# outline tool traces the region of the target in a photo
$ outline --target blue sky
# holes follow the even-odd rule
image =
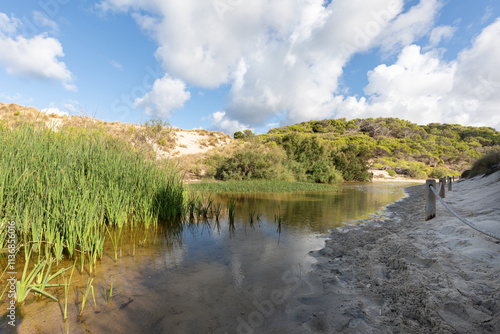
[[[183,129],[202,128],[229,132],[250,128],[259,133],[267,132],[270,127],[323,118],[396,117],[422,124],[435,122],[494,127],[500,131],[500,4],[492,0],[465,1],[423,0],[335,0],[328,2],[321,0],[252,0],[171,1],[167,0],[26,0],[0,2],[0,102],[21,104],[57,112],[75,113],[81,110],[102,120],[140,123],[158,116]]]

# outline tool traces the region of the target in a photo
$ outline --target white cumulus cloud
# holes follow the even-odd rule
[[[39,34],[31,38],[27,38],[18,33],[21,22],[14,17],[9,18],[4,13],[0,13],[0,51],[0,63],[9,74],[18,75],[30,78],[59,80],[63,84],[64,88],[72,91],[76,90],[75,84],[74,86],[72,73],[60,59],[64,56],[62,45],[57,39],[50,37],[45,33]]]
[[[225,109],[212,114],[213,122],[221,128],[257,128],[277,119],[284,123],[331,117],[397,116],[418,122],[457,120],[478,121],[479,110],[492,110],[497,94],[490,93],[497,81],[498,37],[493,26],[486,28],[469,49],[463,51],[455,61],[444,61],[436,48],[444,40],[453,37],[456,28],[436,25],[436,21],[445,0],[423,0],[409,3],[402,0],[336,0],[325,4],[325,0],[262,0],[246,1],[102,0],[98,7],[104,12],[115,11],[129,14],[135,19],[139,27],[159,44],[155,56],[168,76],[166,80],[173,87],[162,89],[155,87],[135,103],[147,111],[168,114],[189,99],[186,85],[209,89],[229,86]],[[350,59],[355,55],[371,50],[380,50],[382,56],[399,55],[394,64],[381,64],[367,74],[368,84],[365,89],[365,97],[344,96],[339,90],[339,82]],[[415,43],[427,36],[430,44],[424,48]],[[166,90],[172,93],[169,98],[155,91]],[[484,80],[490,81],[489,88],[484,89]],[[486,91],[481,98],[477,98],[480,90]],[[491,75],[480,79],[483,72]]]
[[[237,121],[238,120],[233,120],[226,116],[226,112],[222,111],[218,111],[214,113],[208,118],[211,118],[213,127],[232,134],[237,131],[240,131],[251,128],[250,127]]]
[[[190,99],[190,92],[186,91],[186,87],[185,83],[177,79],[173,79],[167,75],[162,78],[155,80],[151,91],[141,98],[137,98],[134,103],[134,107],[142,107],[148,115],[163,117],[169,117],[174,110],[183,106],[185,102]]]
[[[500,114],[498,107],[500,103],[500,46],[497,42],[500,38],[500,18],[484,29],[473,42],[471,47],[460,52],[456,60],[448,62],[442,60],[438,52],[430,51],[423,53],[419,46],[413,45],[405,47],[393,65],[381,64],[367,74],[369,82],[365,89],[365,93],[369,98],[346,97],[339,106],[336,113],[337,117],[369,117],[394,116],[422,124],[433,122],[467,124],[481,126],[490,126],[500,129]]]

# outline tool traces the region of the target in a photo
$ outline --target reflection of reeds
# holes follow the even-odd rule
[[[222,208],[220,203],[216,203],[218,204],[214,204],[212,208],[213,214],[217,223],[219,222],[219,220]]]
[[[278,204],[278,211],[279,209],[278,215],[275,215],[275,222],[277,225],[277,232],[279,233],[279,237],[280,236],[282,228],[282,221],[283,219],[280,212],[280,207]]]
[[[187,203],[186,204],[186,209],[188,217],[189,220],[192,221],[194,220],[195,214],[198,204],[199,200],[197,196],[197,195],[192,193],[188,199]]]
[[[256,211],[254,210],[250,210],[249,208],[249,223],[252,228],[253,226],[254,222],[254,218],[256,215]]]
[[[200,214],[203,220],[207,221],[209,217],[209,213],[211,209],[213,202],[210,195],[206,198],[203,198],[199,206]]]
[[[233,198],[231,198],[228,203],[227,205],[228,209],[229,223],[233,225],[234,228],[235,211],[234,213],[236,206],[236,200]]]

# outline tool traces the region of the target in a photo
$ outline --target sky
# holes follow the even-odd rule
[[[276,126],[329,118],[395,117],[423,125],[433,122],[492,127],[500,131],[500,2],[493,0],[267,0],[33,0],[14,1],[0,0],[0,102],[32,106],[48,112],[90,115],[104,121],[142,123],[152,118],[159,118],[177,127],[187,129],[201,128],[231,133],[245,128],[261,134]]]

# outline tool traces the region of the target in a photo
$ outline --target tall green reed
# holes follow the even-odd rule
[[[178,221],[184,212],[182,179],[174,167],[166,161],[159,161],[146,153],[138,151],[126,143],[110,137],[98,126],[83,128],[66,127],[57,132],[28,122],[17,125],[14,129],[0,128],[0,209],[0,219],[10,218],[16,221],[18,238],[25,245],[31,245],[34,252],[60,261],[64,255],[71,258],[78,255],[92,266],[102,254],[107,232],[104,226],[119,229],[126,225],[137,226],[141,224],[147,228],[157,225],[159,221]],[[7,247],[5,238],[0,238],[0,249]]]

